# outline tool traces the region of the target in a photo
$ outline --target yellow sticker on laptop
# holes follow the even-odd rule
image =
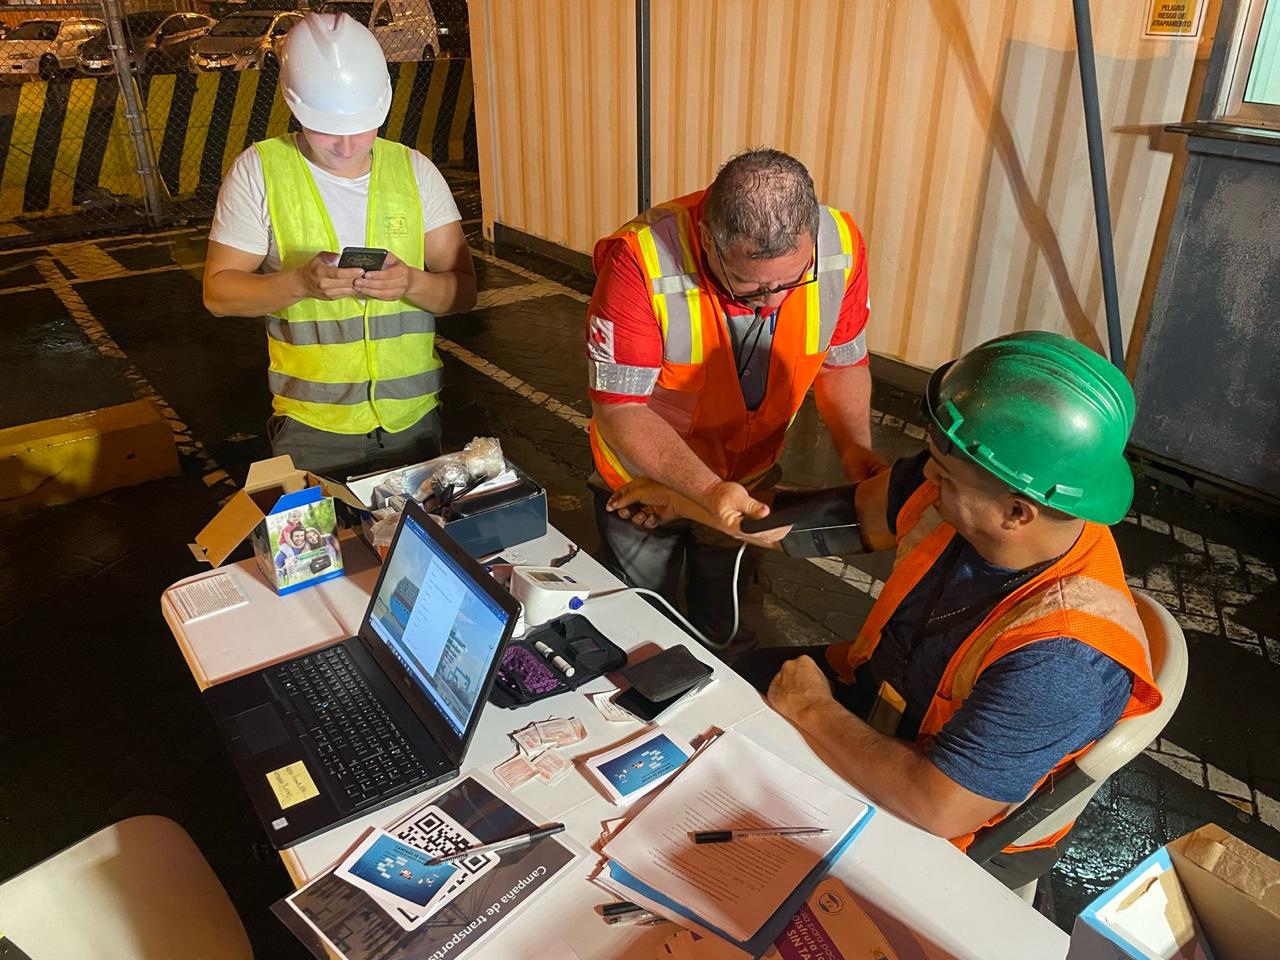
[[[268,773],[267,778],[281,808],[285,809],[319,795],[319,791],[307,769],[304,762],[298,761]]]

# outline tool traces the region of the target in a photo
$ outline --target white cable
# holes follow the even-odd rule
[[[594,594],[583,600],[570,602],[570,609],[576,611],[594,601],[625,594],[635,594],[650,597],[661,603],[693,636],[710,649],[717,650],[727,649],[736,637],[740,626],[738,583],[741,561],[747,545],[744,541],[739,548],[735,560],[731,584],[733,604],[733,628],[728,638],[722,642],[712,641],[696,628],[662,595],[648,588],[627,587],[602,593]]]

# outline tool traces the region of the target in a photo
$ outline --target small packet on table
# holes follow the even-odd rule
[[[532,724],[527,727],[513,733],[512,737],[523,752],[531,757],[536,755],[548,745],[543,743],[541,736],[536,726]]]
[[[508,790],[513,790],[538,776],[538,771],[523,754],[518,754],[494,767],[494,775]]]
[[[589,695],[589,698],[605,720],[615,723],[634,723],[639,722],[637,718],[616,703],[613,699],[617,691],[606,691]]]
[[[576,718],[563,719],[554,718],[546,721],[535,722],[534,726],[544,744],[554,746],[563,746],[578,742],[586,738],[585,726]]]
[[[561,756],[553,746],[542,752],[539,756],[532,761],[531,765],[536,772],[538,777],[549,785],[559,782],[572,768],[572,764]]]

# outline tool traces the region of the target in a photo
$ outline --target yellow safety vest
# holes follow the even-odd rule
[[[304,299],[267,317],[269,379],[274,411],[318,429],[339,434],[363,434],[380,427],[392,433],[408,428],[437,406],[443,368],[435,347],[435,316],[404,300],[396,302],[349,297],[331,301]],[[322,250],[338,251],[337,236],[307,164],[291,133],[255,144],[263,165],[268,209],[283,270],[300,267]],[[369,189],[365,246],[386,248],[409,266],[423,269],[423,234],[421,201],[408,147],[379,138],[374,144]]]

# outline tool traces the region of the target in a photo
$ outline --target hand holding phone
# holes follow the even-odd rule
[[[382,262],[377,268],[367,270],[352,283],[358,297],[394,302],[405,298],[413,279],[413,274],[408,265],[393,254],[383,251],[375,251],[384,255]]]
[[[343,249],[337,265],[340,269],[357,268],[366,272],[379,271],[383,269],[389,255],[388,250],[381,248],[369,248],[348,246]]]
[[[334,300],[356,295],[353,282],[363,274],[359,268],[340,268],[338,254],[326,251],[318,253],[308,262],[296,270],[296,275],[300,283],[302,296],[309,299]]]

